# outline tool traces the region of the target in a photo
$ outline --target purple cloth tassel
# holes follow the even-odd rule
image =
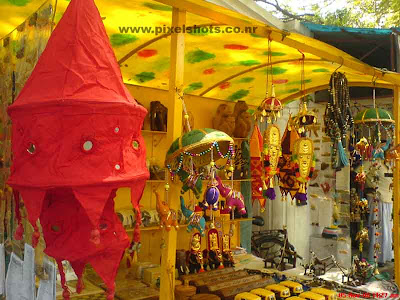
[[[271,200],[275,200],[276,198],[276,194],[274,188],[269,188],[267,189],[265,194],[267,198]]]
[[[302,206],[307,204],[307,194],[301,193],[296,193],[295,197],[297,200],[297,204],[298,206]]]

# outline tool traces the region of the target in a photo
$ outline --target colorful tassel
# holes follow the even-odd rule
[[[307,194],[298,192],[299,193],[296,193],[295,197],[297,200],[297,205],[300,206],[307,205]]]
[[[344,166],[348,166],[349,165],[349,161],[344,148],[343,147],[342,142],[340,139],[338,142],[338,149],[339,157],[341,162]]]
[[[272,200],[275,200],[276,198],[276,196],[275,189],[270,187],[271,188],[268,188],[265,192],[264,190],[264,194],[268,199]]]

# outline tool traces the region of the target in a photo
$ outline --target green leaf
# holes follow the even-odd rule
[[[135,75],[136,80],[142,83],[152,80],[155,78],[155,73],[153,72],[142,72],[140,73]]]
[[[216,57],[215,54],[209,53],[202,50],[196,49],[198,50],[191,51],[186,54],[186,61],[189,63],[194,64],[203,61],[215,58]]]
[[[249,94],[250,91],[248,90],[241,89],[237,91],[228,97],[228,100],[232,101],[236,101],[241,99],[245,97]]]
[[[112,45],[112,46],[116,47],[132,43],[139,39],[135,35],[129,34],[115,33],[117,34],[112,34],[110,37],[110,41]]]

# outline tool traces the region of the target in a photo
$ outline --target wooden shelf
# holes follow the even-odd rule
[[[243,141],[248,141],[251,139],[249,138],[237,138],[233,137],[232,139],[234,140]]]
[[[167,133],[168,132],[160,131],[145,130],[141,130],[142,133],[155,134],[159,134],[166,135]]]
[[[158,226],[140,227],[141,232],[142,231],[153,231],[160,230],[160,227],[157,225]],[[230,220],[229,223],[238,223],[246,221],[251,221],[254,219],[252,218],[237,218],[239,219]],[[179,224],[180,228],[179,229],[185,228],[189,225],[187,224]],[[133,232],[135,230],[132,228],[127,228],[129,229],[125,229],[127,233]],[[210,220],[209,222],[208,220],[207,225],[211,224]],[[228,223],[227,221],[226,223]]]
[[[234,178],[233,182],[249,182],[254,181],[250,178],[248,179],[239,179],[235,180]],[[229,182],[232,180],[228,179],[224,179],[224,180],[221,181],[223,182]]]

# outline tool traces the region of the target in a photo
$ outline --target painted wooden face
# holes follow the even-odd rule
[[[268,151],[270,166],[272,171],[275,171],[277,167],[279,158],[280,156],[280,132],[279,128],[275,125],[270,125],[266,131],[264,137],[264,143],[266,144]]]
[[[296,150],[298,158],[299,170],[300,176],[304,178],[308,177],[309,172],[312,165],[313,151],[313,144],[311,140],[307,138],[303,138],[299,140],[298,139]]]

